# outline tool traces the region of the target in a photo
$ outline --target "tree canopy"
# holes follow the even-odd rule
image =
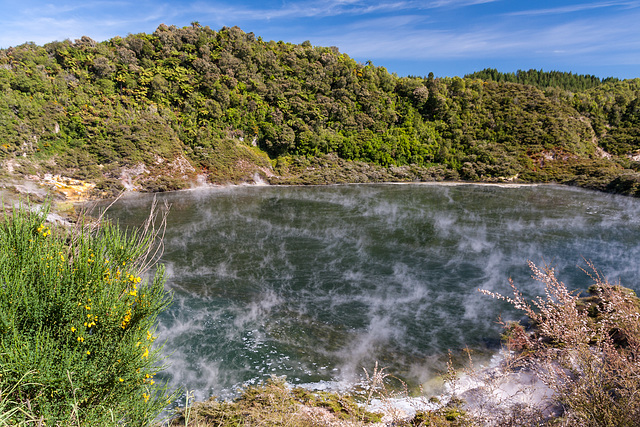
[[[490,68],[461,78],[397,77],[378,65],[360,63],[335,48],[263,40],[236,27],[213,30],[196,22],[185,28],[161,25],[151,34],[132,34],[98,43],[89,38],[51,42],[42,46],[29,43],[0,51],[0,161],[13,160],[22,173],[62,173],[75,178],[96,180],[102,190],[117,186],[123,168],[143,165],[147,170],[179,164],[182,174],[168,174],[147,189],[181,188],[195,173],[205,172],[211,181],[242,179],[242,164],[258,165],[250,173],[276,167],[275,174],[287,173],[277,165],[291,165],[291,159],[337,158],[342,162],[362,162],[382,168],[411,167],[438,172],[410,176],[410,180],[422,176],[485,180],[511,179],[566,182],[634,194],[638,192],[637,160],[640,149],[640,79],[626,80],[531,70],[504,74]]]

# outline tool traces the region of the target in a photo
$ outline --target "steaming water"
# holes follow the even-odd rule
[[[526,260],[552,264],[570,289],[586,289],[591,281],[577,266],[585,266],[584,258],[592,261],[609,278],[637,290],[640,265],[640,200],[562,187],[538,186],[510,187],[463,185],[357,185],[320,187],[239,187],[206,189],[159,195],[171,203],[163,261],[167,268],[167,288],[174,292],[174,305],[160,317],[159,335],[171,366],[164,376],[173,384],[195,391],[198,399],[229,394],[237,385],[255,382],[276,374],[295,384],[350,384],[360,380],[363,366],[371,371],[375,362],[412,384],[427,383],[442,370],[448,349],[455,353],[467,346],[481,354],[495,354],[499,345],[498,315],[515,320],[522,316],[504,304],[477,293],[478,287],[509,294],[508,277],[512,277],[527,296],[539,295],[542,286],[531,279]],[[149,212],[150,195],[123,199],[110,212],[124,225],[139,225]]]

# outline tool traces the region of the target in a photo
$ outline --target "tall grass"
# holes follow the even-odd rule
[[[156,383],[153,378],[161,368],[160,348],[153,346],[157,315],[168,306],[171,297],[165,292],[162,266],[147,281],[142,278],[157,249],[156,232],[149,226],[140,232],[125,233],[117,226],[104,221],[94,225],[80,224],[73,229],[56,228],[46,224],[47,208],[35,211],[21,205],[0,222],[0,394],[0,425],[33,422],[49,426],[119,425],[140,426],[150,425],[166,405],[171,397],[166,387]]]

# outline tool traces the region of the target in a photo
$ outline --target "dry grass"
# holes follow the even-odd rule
[[[432,426],[460,426],[479,425],[461,409],[462,401],[455,399],[435,411],[419,410],[414,416],[408,417],[401,411],[393,411],[393,398],[398,397],[398,393],[388,388],[387,380],[389,376],[377,365],[371,373],[367,372],[369,385],[365,389],[364,401],[358,402],[350,395],[293,388],[286,385],[283,380],[275,378],[265,384],[247,388],[239,398],[231,402],[220,401],[214,398],[204,402],[197,402],[180,409],[170,423],[170,427],[257,426],[317,427],[404,426],[409,427]],[[384,414],[370,412],[364,409],[372,399],[380,399],[384,401]],[[400,396],[407,397],[406,393],[400,392]]]
[[[358,426],[379,422],[380,416],[365,410],[353,400],[350,396],[324,392],[311,392],[302,388],[289,388],[282,379],[273,378],[265,384],[245,389],[240,397],[232,402],[225,402],[212,398],[204,402],[197,402],[180,409],[177,415],[171,422],[171,426],[203,427],[218,426],[278,426],[301,427],[327,426],[336,427]]]

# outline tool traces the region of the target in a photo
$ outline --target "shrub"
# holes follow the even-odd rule
[[[516,308],[524,311],[534,324],[534,332],[530,338],[524,338],[520,332],[516,343],[525,343],[529,358],[534,358],[538,363],[537,375],[554,391],[554,397],[564,410],[562,425],[598,426],[640,426],[640,301],[632,290],[616,285],[612,285],[588,262],[591,271],[587,272],[595,283],[589,288],[590,296],[582,298],[568,291],[565,285],[557,279],[553,269],[548,267],[541,269],[530,263],[534,278],[545,284],[545,296],[534,299],[532,304],[525,300],[512,282],[514,297],[507,297],[486,291],[481,292],[512,303]],[[513,335],[514,327],[511,323],[508,330]]]
[[[123,233],[116,225],[101,221],[91,226],[80,224],[71,230],[46,225],[47,208],[37,211],[22,206],[16,208],[0,222],[0,389],[3,393],[4,413],[11,412],[9,423],[38,421],[47,425],[123,425],[142,426],[151,424],[169,401],[167,387],[156,384],[152,378],[160,369],[160,349],[152,346],[157,315],[169,305],[170,299],[163,286],[163,271],[160,267],[149,281],[141,279],[158,253],[153,214],[143,231]]]

